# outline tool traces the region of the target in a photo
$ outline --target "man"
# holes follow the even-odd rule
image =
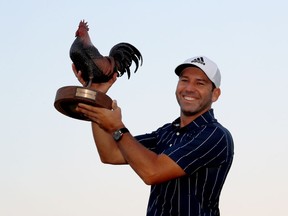
[[[133,137],[123,122],[121,116],[121,110],[114,101],[112,110],[79,104],[77,110],[91,119],[95,143],[102,162],[112,164],[129,164],[133,169],[146,184],[151,185],[151,191],[146,215],[163,216],[173,215],[190,216],[219,216],[219,198],[221,190],[233,160],[233,141],[229,131],[222,126],[214,117],[212,103],[216,101],[220,95],[220,88],[221,76],[217,65],[209,59],[203,56],[188,59],[177,67],[174,72],[180,77],[176,89],[176,96],[180,109],[180,117],[173,122],[163,126],[151,133]],[[94,84],[94,88],[100,91],[107,92],[116,79],[115,75],[108,83]],[[73,69],[80,82],[82,75]]]

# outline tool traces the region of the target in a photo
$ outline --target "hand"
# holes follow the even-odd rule
[[[90,89],[103,92],[103,93],[107,93],[107,92],[113,84],[117,79],[117,73],[114,73],[113,77],[107,82],[103,83],[92,83],[90,87]],[[86,83],[82,77],[81,71],[77,71],[77,70],[74,64],[72,64],[72,69],[79,82],[80,82],[84,87]]]
[[[117,130],[124,127],[122,120],[121,108],[117,106],[117,102],[114,100],[112,104],[112,110],[111,110],[104,108],[95,107],[90,105],[79,103],[76,109],[76,111],[80,112],[90,119],[93,122],[98,124],[100,128],[110,133],[112,133]]]

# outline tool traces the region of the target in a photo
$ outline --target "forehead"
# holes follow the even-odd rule
[[[206,80],[210,80],[207,76],[200,68],[196,67],[192,67],[194,66],[190,67],[187,67],[183,69],[179,76],[180,77],[196,77],[200,79]]]

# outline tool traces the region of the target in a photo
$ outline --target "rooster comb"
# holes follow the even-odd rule
[[[81,20],[79,24],[79,28],[86,28],[87,32],[89,30],[88,23],[84,21],[86,20]]]

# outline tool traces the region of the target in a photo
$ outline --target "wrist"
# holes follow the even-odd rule
[[[113,132],[122,128],[126,128],[124,124],[120,124],[122,125],[119,125],[115,127]]]
[[[126,133],[129,133],[129,130],[125,127],[123,127],[117,130],[112,133],[113,139],[117,142],[121,140],[123,135]]]

